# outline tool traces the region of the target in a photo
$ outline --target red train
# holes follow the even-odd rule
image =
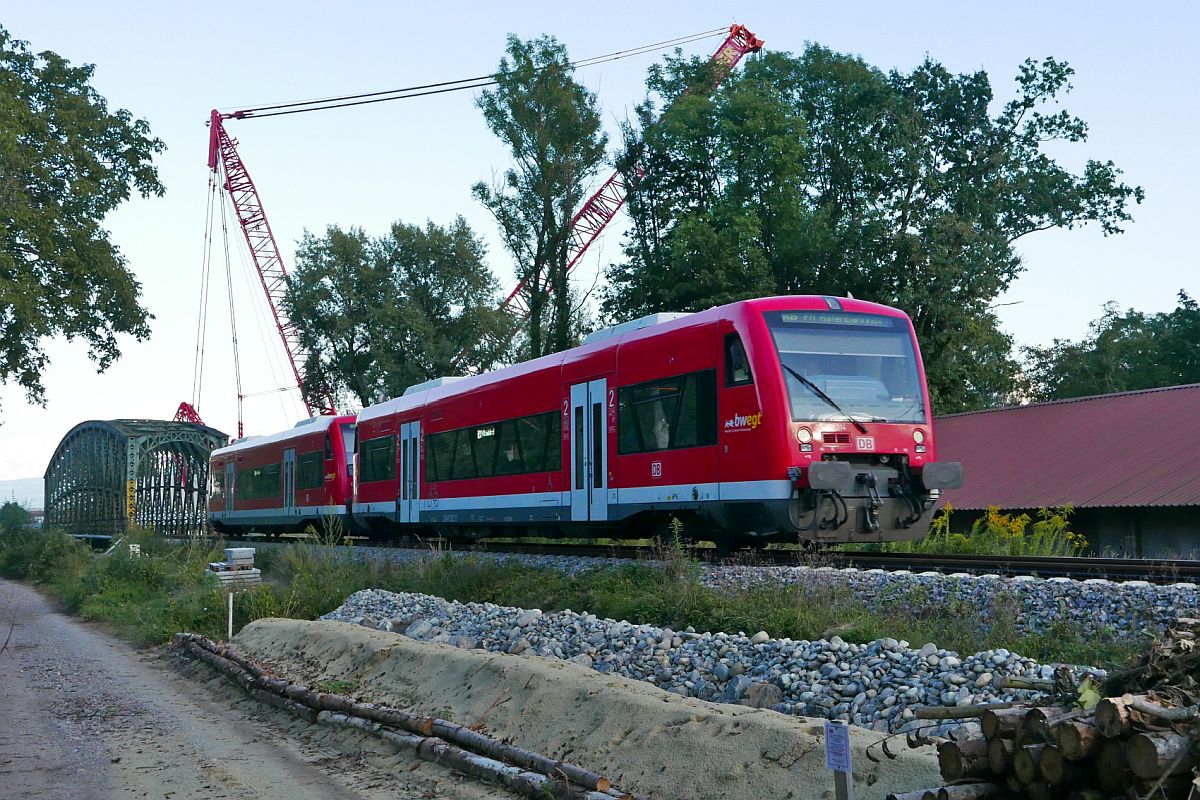
[[[477,376],[431,381],[350,417],[324,418],[283,433],[247,441],[213,452],[210,518],[220,530],[301,526],[336,508],[354,527],[374,532],[427,532],[455,538],[531,535],[641,537],[661,531],[672,517],[682,519],[689,535],[726,544],[771,541],[884,541],[924,536],[938,490],[961,485],[961,465],[936,461],[924,372],[911,324],[904,312],[864,301],[821,296],[791,296],[742,301],[695,314],[655,315],[593,333],[580,347]],[[327,431],[324,493],[298,503],[287,461],[317,441]],[[245,470],[255,470],[245,500],[240,488]]]

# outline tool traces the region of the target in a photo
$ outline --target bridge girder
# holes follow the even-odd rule
[[[205,531],[209,453],[230,441],[225,434],[208,426],[163,420],[90,420],[75,426],[60,441],[45,472],[45,525],[74,533],[119,535],[132,525],[166,533],[191,534]]]

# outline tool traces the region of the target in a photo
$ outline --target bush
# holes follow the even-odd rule
[[[1003,514],[997,506],[990,507],[985,515],[974,522],[967,533],[953,532],[950,527],[952,508],[948,503],[933,518],[929,535],[923,539],[909,542],[897,542],[884,545],[885,552],[905,552],[931,554],[972,554],[1006,556],[1077,556],[1086,551],[1089,542],[1083,534],[1071,530],[1069,518],[1073,512],[1073,506],[1039,509],[1034,520],[1027,514]]]

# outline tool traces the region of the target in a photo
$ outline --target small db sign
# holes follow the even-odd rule
[[[657,478],[662,477],[662,462],[658,461],[651,462],[651,477]]]
[[[849,730],[848,726],[845,722],[831,721],[826,721],[824,729],[825,737],[825,753],[827,769],[837,772],[848,773],[852,771]]]
[[[856,437],[856,447],[860,450],[875,450],[875,441],[873,437],[867,436]]]

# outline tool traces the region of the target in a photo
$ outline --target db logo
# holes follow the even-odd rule
[[[860,437],[856,437],[856,447],[860,450],[875,450],[875,442],[873,437]]]
[[[651,476],[654,478],[658,478],[662,477],[662,462],[658,461],[651,462]]]

